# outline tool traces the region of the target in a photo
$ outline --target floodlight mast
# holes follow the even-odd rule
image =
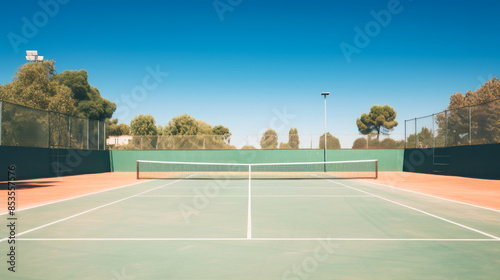
[[[34,50],[35,51],[31,51],[27,50],[26,53],[26,60],[29,62],[39,62],[43,61],[44,56],[38,56],[38,51]]]
[[[323,92],[320,94],[324,96],[324,101],[325,119],[325,125],[324,142],[324,163],[325,161],[324,168],[324,172],[326,172],[326,165],[327,157],[326,153],[327,147],[327,119],[326,102],[326,97],[331,93],[327,92]]]

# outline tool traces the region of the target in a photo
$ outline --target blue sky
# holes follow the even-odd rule
[[[389,104],[396,109],[400,124],[393,133],[404,133],[404,120],[437,112],[447,107],[450,94],[475,88],[494,75],[499,76],[500,58],[499,16],[500,5],[499,1],[431,1],[421,0],[359,1],[298,1],[224,0],[114,1],[40,0],[50,8],[45,10],[38,1],[2,1],[0,56],[0,84],[9,82],[17,68],[25,62],[25,50],[38,50],[39,54],[56,61],[57,71],[87,69],[91,85],[100,89],[102,96],[117,103],[120,111],[114,116],[127,123],[137,114],[153,114],[158,124],[165,124],[174,116],[186,113],[214,125],[221,124],[230,128],[232,134],[256,134],[272,126],[285,135],[290,127],[297,127],[302,134],[319,134],[323,132],[324,122],[322,91],[331,91],[328,101],[328,131],[338,134],[357,134],[355,119],[375,104]],[[368,26],[369,41],[356,45],[356,26],[365,33]],[[358,49],[348,60],[342,51],[340,44],[348,44]],[[166,74],[155,80],[147,77],[152,68]],[[382,23],[376,21],[372,13],[387,15]],[[229,10],[217,13],[214,3]],[[31,23],[37,30],[28,28]]]

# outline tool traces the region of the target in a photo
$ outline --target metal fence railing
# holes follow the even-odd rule
[[[105,142],[105,125],[104,121],[93,120],[80,118],[56,112],[36,109],[23,106],[3,101],[0,101],[0,145],[7,146],[39,147],[46,148],[82,149],[95,150],[102,150],[106,149]]]
[[[165,136],[112,136],[107,139],[107,144],[109,149],[120,150],[212,150],[235,149],[323,149],[324,144],[322,135],[316,134],[304,134],[292,135],[286,134],[267,137],[263,140],[263,135],[252,135],[187,135]],[[377,135],[353,135],[340,134],[327,137],[327,149],[403,149],[405,145],[404,140],[404,135],[380,135],[377,139]]]
[[[447,110],[442,112],[424,117],[407,120],[405,122],[405,136],[406,148],[422,148],[443,147],[500,143],[500,98],[489,102],[477,105]]]

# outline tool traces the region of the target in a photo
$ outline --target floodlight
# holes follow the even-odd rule
[[[44,57],[45,56],[38,56],[38,51],[34,50],[27,50],[26,53],[26,60],[30,62],[39,62],[43,61]]]

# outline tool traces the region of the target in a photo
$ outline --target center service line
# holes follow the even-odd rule
[[[251,210],[252,212],[251,205],[251,199],[252,195],[251,188],[251,165],[249,165],[249,174],[248,197],[248,206],[247,229],[247,239],[252,239],[252,219]]]

